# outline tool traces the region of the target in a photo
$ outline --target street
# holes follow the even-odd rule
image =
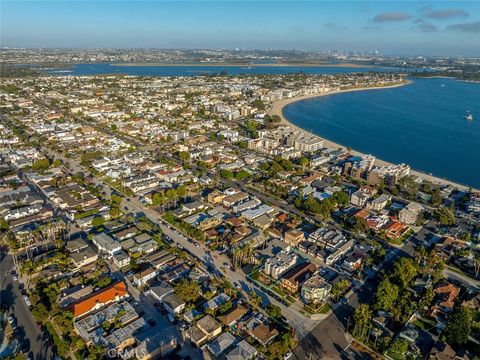
[[[27,307],[18,286],[18,282],[13,280],[11,273],[13,266],[13,259],[11,255],[6,253],[3,248],[0,254],[1,284],[1,292],[0,299],[1,304],[8,306],[8,314],[14,314],[17,320],[17,325],[13,336],[18,339],[20,346],[30,343],[25,347],[30,349],[27,352],[29,356],[35,360],[49,360],[54,358],[51,350],[48,346],[46,342],[42,341],[41,333],[41,329],[36,323],[30,311]]]

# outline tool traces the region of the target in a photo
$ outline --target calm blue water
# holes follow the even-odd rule
[[[48,70],[46,72],[52,75],[73,75],[77,76],[90,75],[113,74],[119,74],[139,76],[189,76],[211,74],[215,73],[218,74],[224,70],[230,75],[251,74],[282,74],[303,72],[309,74],[328,74],[357,72],[374,71],[399,71],[399,68],[381,67],[358,67],[354,68],[344,67],[323,67],[319,66],[305,67],[283,66],[258,66],[252,65],[251,67],[233,66],[132,66],[119,66],[101,63],[103,64],[75,64],[72,69]]]
[[[364,153],[369,153],[389,162],[409,164],[412,168],[476,188],[480,188],[480,84],[462,82],[451,79],[414,79],[412,84],[397,88],[352,92],[310,99],[290,104],[284,108],[284,116],[294,124],[330,140]],[[468,110],[474,115],[474,121],[468,121],[463,118]]]

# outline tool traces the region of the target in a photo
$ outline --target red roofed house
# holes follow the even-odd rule
[[[71,305],[70,309],[73,313],[74,319],[88,314],[93,311],[101,308],[111,303],[116,302],[120,300],[129,296],[129,294],[126,288],[126,284],[123,282],[119,282],[114,284],[95,292]]]
[[[431,308],[430,312],[432,317],[436,317],[437,321],[444,322],[444,321],[455,305],[455,303],[458,298],[460,290],[457,286],[447,282],[440,284],[435,287],[434,292],[436,294],[434,304]]]

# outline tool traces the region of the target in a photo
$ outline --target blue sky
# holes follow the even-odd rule
[[[32,2],[1,0],[1,46],[18,47],[50,47],[111,48],[115,47],[158,48],[222,48],[326,50],[331,49],[379,51],[386,54],[465,55],[480,55],[480,2],[442,1],[336,1],[187,1],[36,1]]]

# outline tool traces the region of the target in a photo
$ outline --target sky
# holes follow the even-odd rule
[[[455,55],[480,56],[480,1],[369,1],[200,1],[72,1],[68,0],[44,1],[0,0],[0,47],[53,48],[195,48],[290,49],[320,51],[329,50],[347,50],[378,51],[383,54],[414,55]]]

